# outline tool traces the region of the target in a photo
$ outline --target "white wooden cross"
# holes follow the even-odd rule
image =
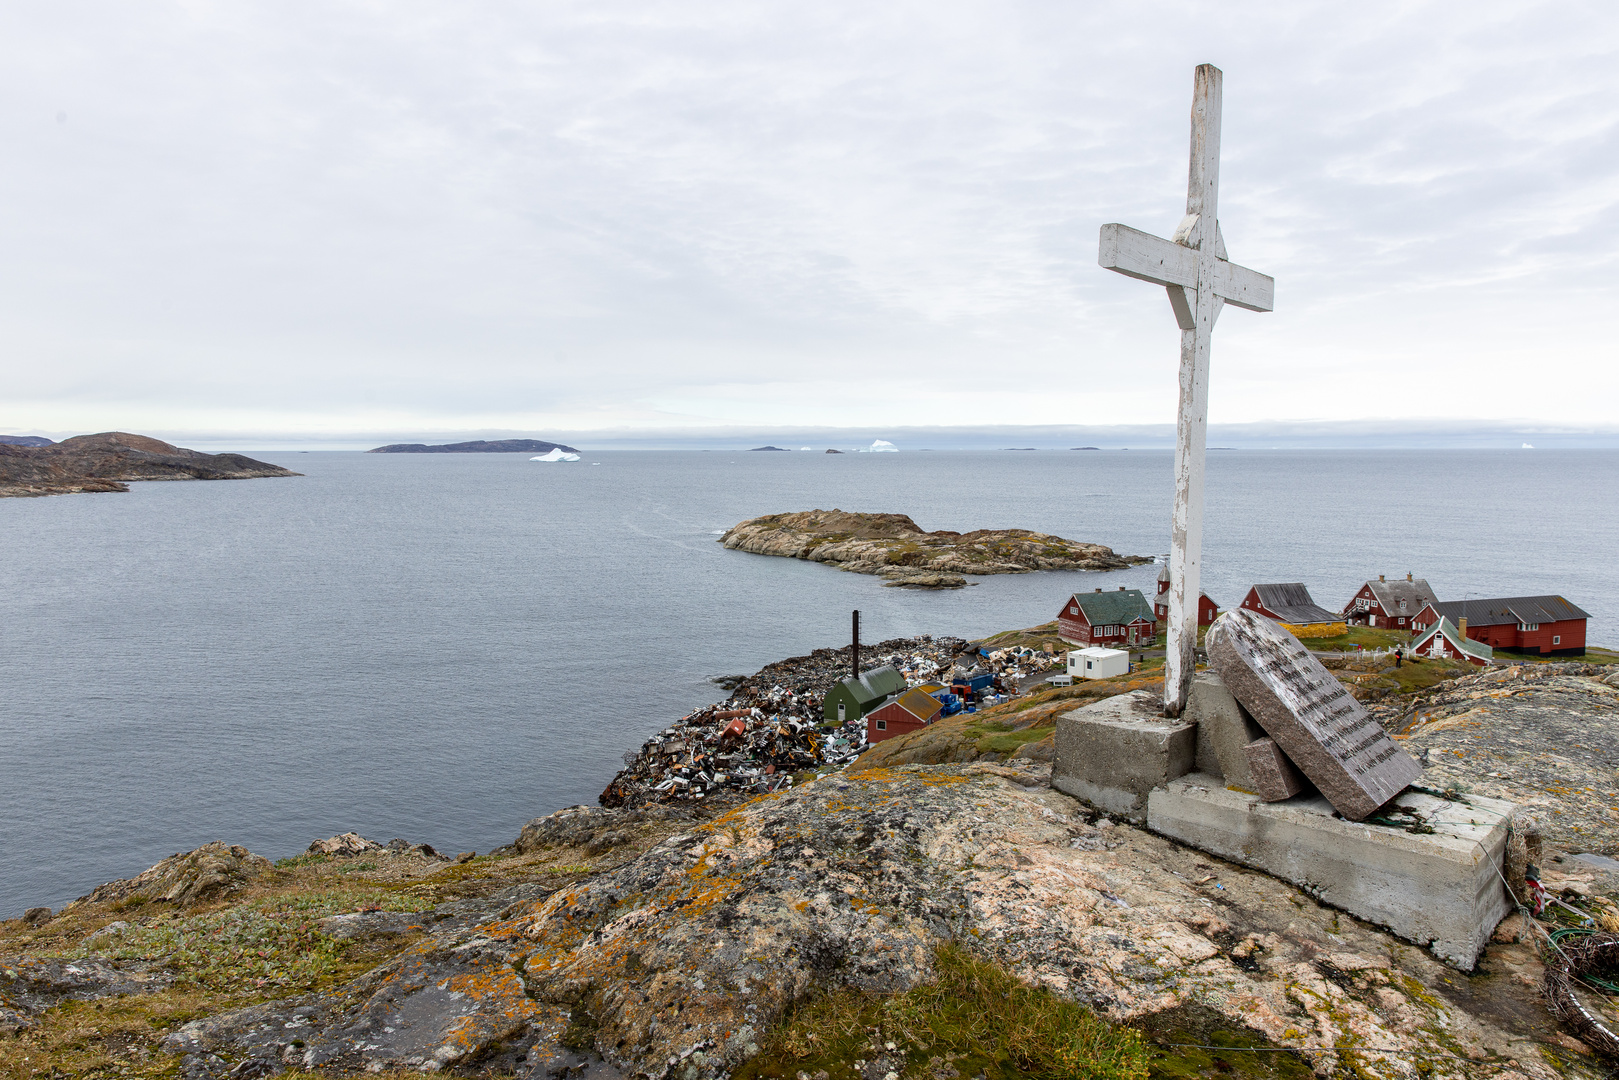
[[[1272,311],[1274,279],[1228,261],[1217,218],[1217,198],[1223,73],[1211,64],[1196,68],[1191,123],[1191,151],[1186,215],[1169,241],[1116,223],[1101,227],[1099,262],[1105,268],[1165,287],[1182,334],[1175,466],[1176,488],[1171,540],[1168,630],[1164,691],[1165,715],[1179,716],[1187,698],[1194,669],[1197,632],[1210,339],[1215,322],[1226,302],[1253,311]]]

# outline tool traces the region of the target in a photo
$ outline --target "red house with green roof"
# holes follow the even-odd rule
[[[1126,646],[1152,643],[1156,636],[1156,618],[1153,608],[1140,590],[1121,587],[1116,591],[1106,592],[1099,588],[1092,593],[1073,593],[1057,616],[1059,636],[1065,641],[1082,646],[1097,645]]]

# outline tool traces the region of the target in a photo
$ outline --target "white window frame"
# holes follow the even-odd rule
[[[877,719],[875,722],[875,726],[876,730],[883,731],[887,730],[886,719]]]
[[[1552,641],[1553,646],[1560,645],[1560,635],[1553,635]]]

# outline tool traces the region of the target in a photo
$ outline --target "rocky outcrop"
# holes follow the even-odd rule
[[[554,449],[560,449],[569,453],[580,453],[576,448],[543,440],[521,439],[488,441],[481,440],[448,444],[392,444],[372,449],[369,453],[546,453]]]
[[[158,962],[115,963],[97,958],[71,959],[23,957],[0,963],[0,1037],[14,1035],[37,1025],[36,1017],[47,1009],[67,1001],[84,1001],[152,992],[173,984],[178,976]]]
[[[812,511],[771,515],[742,522],[720,537],[727,549],[827,563],[843,570],[886,576],[898,583],[927,587],[956,587],[947,575],[1021,573],[1043,570],[1113,570],[1152,561],[1146,557],[1118,555],[1104,545],[1071,541],[1056,536],[1019,529],[925,532],[908,515]]]
[[[1550,1076],[1570,1063],[1542,1053],[1556,1033],[1534,989],[1540,970],[1533,948],[1503,933],[1485,956],[1490,978],[1473,985],[1418,949],[1321,906],[1297,889],[1090,813],[1047,785],[1048,770],[979,765],[885,769],[825,778],[785,794],[762,798],[664,839],[640,856],[553,892],[509,892],[481,904],[491,914],[428,930],[400,955],[345,988],[190,1022],[165,1041],[189,1075],[243,1075],[322,1066],[369,1072],[398,1067],[544,1078],[581,1063],[581,1049],[606,1059],[597,1075],[696,1078],[723,1076],[757,1053],[764,1034],[789,1005],[820,989],[849,986],[880,993],[908,989],[930,978],[936,945],[949,940],[1112,1019],[1172,1028],[1194,1012],[1294,1052],[1318,1074],[1375,1077]],[[531,842],[581,843],[622,825],[613,812],[576,808],[525,829]]]
[[[94,904],[140,897],[150,900],[162,900],[184,905],[217,898],[234,891],[274,871],[270,861],[239,846],[216,841],[193,850],[166,858],[134,878],[109,882],[98,887],[74,904]]]
[[[1619,671],[1611,666],[1565,663],[1519,665],[1487,671],[1445,683],[1414,698],[1397,739],[1426,766],[1423,783],[1432,787],[1456,786],[1482,795],[1511,801],[1536,818],[1547,842],[1567,851],[1619,856],[1619,810],[1615,810],[1614,779],[1619,773]]]
[[[111,432],[72,438],[43,447],[0,444],[0,497],[37,496],[68,493],[128,491],[127,482],[155,480],[214,480],[296,476],[301,474],[237,454],[211,454],[180,448],[153,438],[120,432]]]

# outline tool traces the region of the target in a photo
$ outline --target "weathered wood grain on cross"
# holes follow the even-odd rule
[[[1178,716],[1184,706],[1194,671],[1200,572],[1210,339],[1214,325],[1225,303],[1256,311],[1272,311],[1274,279],[1229,261],[1217,217],[1222,72],[1207,63],[1196,68],[1191,124],[1191,150],[1186,214],[1169,241],[1116,223],[1101,227],[1099,262],[1104,268],[1165,287],[1182,334],[1175,466],[1176,490],[1171,539],[1168,629],[1164,693],[1165,715]]]

